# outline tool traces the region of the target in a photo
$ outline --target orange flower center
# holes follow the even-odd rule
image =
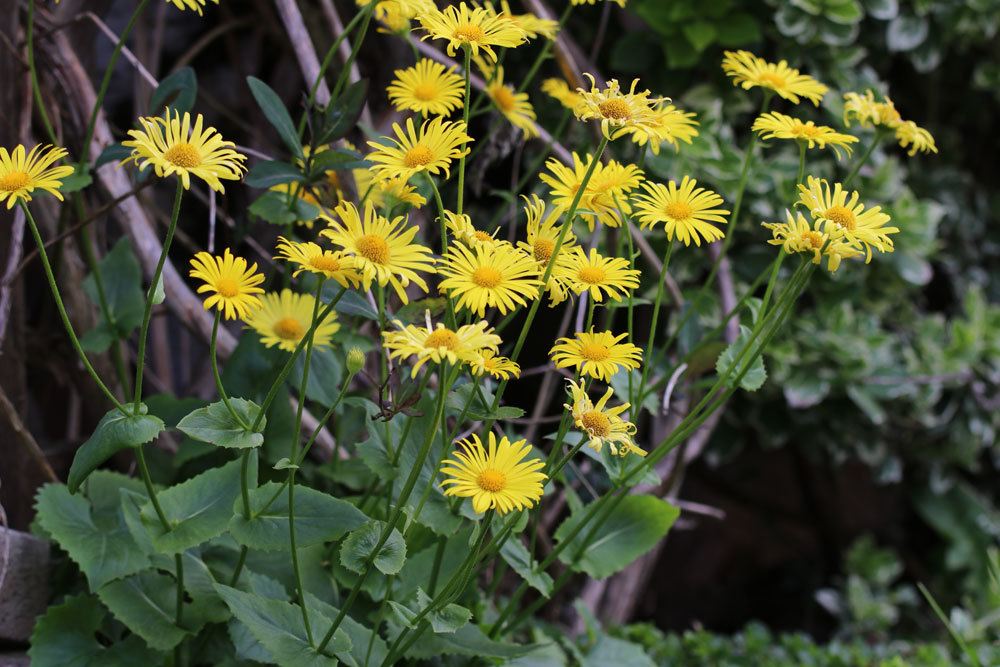
[[[304,333],[304,327],[298,320],[292,317],[286,317],[277,321],[273,328],[274,333],[280,338],[287,340],[300,340]]]
[[[832,221],[843,228],[853,232],[856,227],[856,219],[854,213],[849,209],[843,206],[835,205],[826,210],[822,216]]]
[[[761,84],[776,89],[783,88],[787,85],[787,81],[785,77],[779,74],[772,72],[765,72],[758,75],[758,79]]]
[[[430,101],[438,97],[439,91],[438,87],[434,83],[424,82],[415,86],[413,90],[413,96],[417,99],[423,101]]]
[[[320,271],[329,272],[337,272],[340,268],[340,263],[339,259],[332,255],[328,254],[322,254],[310,258],[309,262],[312,267]]]
[[[604,101],[598,104],[598,108],[604,118],[618,120],[625,120],[631,117],[630,108],[625,100],[618,98]]]
[[[13,192],[24,188],[30,184],[32,179],[28,173],[17,171],[13,171],[0,177],[0,191]]]
[[[485,232],[477,229],[474,233],[474,237],[481,242],[491,242],[495,239],[491,235]]]
[[[498,270],[492,267],[481,267],[476,269],[472,276],[472,281],[477,285],[484,288],[495,288],[502,280],[502,275]]]
[[[595,266],[586,266],[579,270],[578,276],[581,281],[590,284],[600,284],[605,280],[606,274],[605,270],[603,268]]]
[[[358,239],[356,245],[358,252],[364,257],[370,261],[377,264],[386,264],[389,260],[389,248],[385,240],[380,236],[372,234],[368,234]]]
[[[435,159],[433,152],[427,147],[420,144],[416,144],[406,152],[403,158],[404,165],[409,168],[415,168],[425,166]]]
[[[533,255],[537,262],[549,262],[555,248],[555,242],[549,239],[542,238],[538,238],[534,241],[533,248]]]
[[[494,493],[501,491],[505,488],[507,481],[507,475],[501,471],[493,469],[487,469],[478,474],[477,483],[480,488],[486,491]]]
[[[589,361],[593,361],[597,362],[607,360],[610,356],[610,351],[608,347],[604,345],[596,343],[589,343],[581,346],[580,351],[580,356]]]
[[[810,123],[800,123],[792,128],[792,134],[801,137],[808,139],[815,138],[821,133],[819,127]]]
[[[484,30],[478,25],[466,23],[456,27],[453,33],[453,37],[462,41],[471,42],[478,42],[484,40],[486,36]]]
[[[584,427],[591,435],[603,438],[611,434],[611,420],[604,414],[596,410],[585,412],[581,417],[581,421]]]
[[[230,278],[220,278],[216,286],[216,290],[219,295],[226,298],[232,298],[237,296],[240,292],[239,286],[237,282]]]
[[[501,111],[508,113],[514,110],[516,102],[515,94],[511,88],[507,86],[494,86],[491,92],[494,101]]]
[[[822,247],[824,241],[823,240],[823,235],[816,231],[807,231],[802,234],[802,239],[812,247],[817,249]]]
[[[664,209],[665,214],[670,218],[675,221],[688,219],[692,215],[693,211],[692,207],[685,202],[680,201],[668,202]]]
[[[191,169],[196,168],[201,165],[202,161],[201,155],[197,148],[191,144],[186,142],[182,142],[173,146],[165,152],[164,158],[176,166],[187,169]]]
[[[427,337],[424,344],[428,348],[436,348],[443,347],[454,352],[457,349],[459,342],[458,336],[452,331],[446,328],[438,328]]]

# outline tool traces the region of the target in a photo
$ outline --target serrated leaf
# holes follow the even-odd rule
[[[166,106],[182,114],[191,111],[197,96],[197,78],[194,70],[189,67],[183,67],[162,79],[150,99],[150,114],[155,115],[162,115]]]
[[[471,618],[471,611],[456,604],[448,604],[442,608],[429,613],[420,622],[429,622],[434,633],[439,634],[452,634],[468,623]],[[416,618],[422,611],[430,606],[432,600],[422,589],[418,588],[408,604],[390,600],[390,605],[396,617],[400,623],[409,628],[415,627]]]
[[[284,105],[276,93],[266,83],[252,76],[247,76],[247,82],[255,99],[268,120],[275,129],[292,154],[300,158],[304,156],[298,133]]]
[[[119,451],[131,447],[138,447],[153,440],[165,428],[163,422],[157,417],[147,414],[147,406],[140,404],[140,415],[124,415],[117,408],[111,410],[101,419],[92,435],[76,452],[69,472],[67,485],[71,493],[75,493],[89,474]]]
[[[250,498],[252,519],[247,520],[242,513],[242,499],[237,499],[233,517],[229,523],[229,531],[239,543],[259,550],[287,550],[289,546],[288,490],[277,483],[271,482],[251,491]],[[334,540],[363,525],[369,520],[367,516],[350,503],[309,487],[297,486],[295,492],[296,543],[299,548]],[[272,498],[276,498],[262,513],[261,510]]]
[[[740,336],[721,353],[716,362],[716,371],[719,377],[725,377],[727,385],[731,387],[742,372],[740,387],[747,391],[756,391],[763,385],[767,377],[762,355],[759,349],[752,350],[744,356],[743,350],[751,338],[752,330],[744,325],[740,325]],[[755,354],[748,370],[744,373],[748,360]],[[740,364],[739,367],[734,367],[738,360]]]
[[[265,189],[280,184],[297,182],[303,180],[303,175],[300,169],[289,163],[276,160],[270,160],[257,163],[250,169],[243,181],[251,187]]]
[[[363,571],[365,564],[373,554],[386,524],[380,521],[372,521],[367,524],[351,532],[341,545],[340,562],[346,569],[359,574]],[[401,534],[394,528],[385,542],[374,557],[374,565],[381,572],[388,575],[398,573],[405,562],[406,545]]]
[[[159,572],[145,571],[125,579],[109,583],[97,592],[98,596],[116,618],[133,632],[138,635],[152,648],[163,651],[169,650],[181,642],[188,633],[175,625],[176,586],[174,578]]]
[[[242,424],[252,426],[260,412],[260,407],[251,401],[240,398],[229,398],[230,404],[243,423],[237,421],[224,403],[220,401],[192,411],[177,424],[177,429],[194,439],[221,447],[242,449],[258,447],[263,443],[263,431],[266,426],[266,418],[261,420],[258,431],[251,431]]]
[[[291,469],[298,470],[300,466],[292,463],[289,457],[283,457],[276,462],[273,466],[273,470],[286,470]]]
[[[351,657],[358,666],[362,666],[367,662],[369,666],[381,665],[388,653],[388,647],[380,635],[368,627],[355,620],[349,615],[345,615],[342,622],[341,627],[351,640],[350,655],[338,654],[345,664],[351,665]],[[305,597],[310,614],[318,614],[330,619],[335,618],[339,613],[339,609],[320,600],[310,593],[306,593]]]
[[[538,570],[538,563],[532,559],[530,554],[517,535],[512,535],[503,545],[500,551],[500,555],[515,572],[527,583],[547,598],[552,594],[553,581],[550,575],[543,571]]]

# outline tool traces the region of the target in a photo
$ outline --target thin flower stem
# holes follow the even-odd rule
[[[47,134],[53,144],[58,144],[57,137],[47,112],[41,92],[35,59],[34,42],[34,20],[36,0],[29,0],[28,6],[26,46],[28,63],[34,100]]]
[[[881,142],[885,134],[879,127],[876,131],[868,147],[865,152],[858,160],[844,179],[843,184],[845,188],[850,184],[857,175],[873,153],[875,149]]]
[[[661,271],[658,277],[658,285],[645,351],[645,355],[638,391],[640,397],[643,393],[645,388],[655,352],[655,341],[659,316],[663,298],[669,265],[674,245],[674,240],[670,238],[664,252]]]
[[[85,353],[70,320],[61,297],[41,234],[27,204],[22,201],[20,204],[25,216],[34,239],[39,251],[39,257],[65,329],[78,356],[90,376],[113,405],[125,416],[133,415],[122,402],[118,400],[102,380]]]
[[[800,184],[804,182],[805,167],[806,161],[806,143],[803,141],[798,141],[799,147],[799,162],[798,173],[796,181],[796,187]]]
[[[468,127],[471,101],[471,50],[468,46],[464,46],[464,95],[463,116],[464,130],[468,135],[469,129]],[[457,200],[456,213],[460,215],[463,213],[463,207],[465,176],[466,156],[468,151],[466,150],[460,158],[459,165]]]
[[[227,393],[225,390],[218,367],[217,350],[217,337],[222,315],[222,311],[217,309],[214,319],[210,342],[210,356],[211,366],[216,387],[222,401],[230,414],[242,428],[246,429],[248,426],[240,415],[231,404]]]
[[[543,62],[546,60],[554,45],[555,39],[550,40],[546,40],[541,50],[522,81],[517,92],[524,92],[532,82],[537,74]],[[561,31],[568,19],[574,6],[573,2],[568,2],[559,20],[559,26],[556,35]]]
[[[448,238],[447,227],[444,204],[438,188],[433,178],[430,174],[425,172],[426,178],[431,187],[435,201],[437,205],[440,223],[440,232],[442,247],[442,255],[446,254],[448,250]],[[456,319],[452,299],[446,299],[447,319],[448,327],[455,328],[456,324]]]
[[[169,225],[157,265],[152,276],[151,281],[146,297],[145,308],[140,332],[136,360],[137,369],[134,387],[134,406],[135,414],[139,413],[142,395],[142,387],[145,357],[145,353],[154,298],[177,226],[178,222],[181,202],[184,189],[182,181],[178,177],[176,191]]]
[[[367,7],[363,8],[360,13],[364,15],[363,22],[359,31],[358,37],[354,40],[351,51],[339,75],[331,94],[331,100],[337,100],[345,85],[363,42],[367,34],[376,2],[370,2]]]

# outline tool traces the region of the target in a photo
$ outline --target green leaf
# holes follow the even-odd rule
[[[451,603],[426,615],[422,620],[430,623],[434,634],[451,634],[467,624],[471,618],[471,611],[456,604]],[[418,614],[430,606],[432,599],[419,587],[407,605],[394,601],[390,601],[390,605],[398,620],[407,627],[412,628]]]
[[[230,398],[229,403],[244,423],[240,424],[222,401],[195,410],[183,418],[177,425],[177,429],[194,439],[221,447],[241,449],[259,447],[263,442],[263,431],[266,425],[266,419],[262,419],[258,432],[252,431],[242,425],[252,425],[260,413],[260,407],[251,401],[240,398]]]
[[[929,33],[929,25],[926,18],[910,15],[900,15],[890,21],[886,35],[888,50],[900,52],[912,50],[924,42]]]
[[[90,185],[93,181],[92,175],[90,174],[88,165],[85,163],[74,164],[74,172],[61,180],[61,183],[58,189],[62,193],[67,194],[79,191]]]
[[[899,11],[898,0],[866,0],[865,5],[868,14],[874,18],[881,20],[890,20],[896,17]]]
[[[197,82],[195,71],[189,67],[183,67],[162,79],[150,99],[150,114],[155,115],[162,115],[166,106],[182,114],[192,110],[197,96]]]
[[[290,603],[261,597],[217,583],[216,588],[234,616],[239,620],[270,654],[274,662],[281,667],[335,667],[339,662],[332,656],[347,653],[351,650],[351,639],[341,627],[325,649],[325,654],[321,654],[309,643],[300,608]],[[333,621],[314,611],[309,617],[314,635],[322,637]]]
[[[95,353],[104,352],[114,339],[124,339],[141,324],[146,299],[142,289],[142,277],[140,265],[132,250],[128,237],[122,237],[99,263],[98,267],[101,277],[110,321],[101,318],[95,328],[85,334],[84,339],[91,343],[84,348]],[[90,299],[96,306],[101,304],[94,274],[90,274],[84,279],[83,288]],[[104,344],[95,344],[94,340],[101,340]]]
[[[243,181],[251,187],[265,189],[279,184],[303,181],[303,175],[300,169],[293,165],[286,162],[275,160],[256,163],[250,170]]]
[[[759,351],[756,345],[747,356],[742,355],[744,348],[750,340],[752,330],[744,325],[740,325],[740,336],[721,353],[716,362],[716,371],[720,377],[726,377],[726,384],[731,387],[738,376],[743,372],[751,355]],[[740,381],[740,387],[747,391],[756,391],[763,385],[767,377],[762,355],[758,353],[754,358],[753,362]],[[740,364],[738,368],[734,366],[738,360]]]
[[[278,96],[266,83],[252,76],[247,76],[247,82],[255,99],[268,120],[277,131],[281,138],[292,153],[297,157],[302,158],[303,154],[302,148],[298,133],[285,107]]]
[[[726,16],[724,20],[719,21],[714,24],[717,34],[717,40],[723,47],[737,47],[757,42],[761,39],[760,29],[757,21],[751,14],[740,12]]]
[[[250,213],[270,223],[284,226],[297,221],[310,221],[316,219],[321,213],[320,208],[298,197],[290,202],[288,194],[275,191],[268,191],[255,200],[248,209]]]
[[[175,625],[176,586],[174,578],[159,572],[145,571],[125,579],[109,583],[97,592],[98,596],[116,618],[153,648],[163,651],[171,650],[189,633]]]
[[[127,158],[131,155],[131,149],[122,145],[121,143],[112,143],[105,147],[94,163],[94,169],[98,168],[104,164],[111,162],[119,162]]]
[[[321,136],[321,143],[328,143],[344,137],[355,127],[362,112],[367,94],[368,80],[362,79],[347,86],[339,96],[329,104],[324,112],[324,126]]]
[[[583,661],[581,667],[604,667],[609,664],[618,667],[656,667],[656,663],[646,654],[641,646],[627,641],[606,635],[602,633]]]
[[[112,409],[99,422],[92,436],[77,450],[69,472],[67,485],[71,493],[75,493],[89,474],[119,451],[129,447],[138,447],[153,440],[164,428],[163,422],[157,417],[148,414],[145,404],[140,404],[140,415],[124,415],[117,409]]]
[[[229,531],[239,543],[260,550],[287,550],[289,546],[288,494],[286,488],[272,481],[250,492],[251,519],[247,520],[242,513],[242,499],[237,499],[233,517],[229,523]],[[302,485],[295,487],[296,543],[301,548],[337,539],[349,532],[365,524],[369,519],[351,503]],[[276,498],[265,510],[260,511],[272,498]]]
[[[358,666],[364,665],[366,660],[370,666],[381,665],[388,654],[388,647],[382,637],[371,629],[355,620],[349,615],[345,615],[341,625],[342,630],[347,634],[351,642],[350,655],[345,655],[338,652],[338,656],[349,666],[351,657]],[[339,613],[339,609],[322,601],[310,593],[306,593],[305,597],[310,614],[320,615],[329,619],[335,618]]]
[[[539,564],[531,558],[531,555],[518,536],[512,535],[503,545],[500,551],[500,555],[515,572],[527,583],[547,598],[552,594],[553,581],[550,575],[543,571],[537,569]]]
[[[336,312],[345,315],[363,317],[375,321],[379,319],[377,310],[363,297],[355,291],[346,291],[334,308]]]
[[[842,25],[852,25],[856,24],[862,20],[864,16],[864,12],[860,4],[857,0],[847,0],[838,4],[829,4],[825,7],[824,16],[832,22]]]
[[[327,171],[349,170],[353,169],[366,168],[372,164],[356,151],[338,148],[321,151],[317,154],[312,161],[309,177],[311,182],[323,179]]]
[[[584,540],[592,530],[587,526],[578,532],[559,556],[561,560],[575,570],[585,572],[599,580],[622,570],[637,558],[645,553],[664,537],[678,516],[680,511],[668,502],[650,495],[629,495],[619,503],[586,546]],[[585,509],[575,512],[560,525],[554,536],[561,544],[586,513]]]
[[[214,468],[159,493],[157,497],[171,527],[170,532],[164,529],[151,503],[145,504],[141,511],[142,521],[151,535],[156,549],[166,553],[177,553],[207,541],[225,532],[232,514],[233,503],[241,495],[240,472],[241,463],[238,459],[218,468]],[[255,487],[256,462],[252,461],[250,467],[252,478],[249,482]]]
[[[682,32],[696,52],[701,52],[715,41],[717,35],[716,30],[713,25],[705,21],[695,20],[696,21],[686,22],[682,25]]]
[[[513,659],[532,651],[535,646],[520,646],[492,640],[488,637],[475,624],[467,624],[451,634],[437,634],[424,637],[407,651],[406,656],[418,659],[435,658],[446,654],[472,656],[479,658],[500,658]]]
[[[366,562],[372,555],[383,531],[387,525],[379,520],[371,522],[351,532],[341,545],[340,558],[341,564],[350,571],[360,574],[363,570]],[[398,573],[404,564],[406,553],[406,545],[401,534],[394,528],[386,541],[374,557],[374,565],[381,572],[388,575]]]
[[[165,292],[163,275],[161,274],[158,278],[157,283],[152,296],[152,304],[157,305],[162,304],[165,300]]]

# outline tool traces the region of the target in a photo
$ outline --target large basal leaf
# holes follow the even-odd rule
[[[373,633],[372,629],[356,621],[349,615],[345,615],[341,624],[341,630],[347,634],[351,642],[349,655],[337,654],[346,664],[351,665],[349,658],[353,658],[353,662],[359,666],[363,665],[367,662],[369,666],[381,665],[388,653],[388,647],[382,637]],[[320,600],[310,593],[306,593],[305,597],[310,614],[315,614],[330,619],[335,618],[339,613],[339,609]]]
[[[285,107],[276,93],[266,83],[252,76],[247,76],[247,82],[255,99],[268,120],[275,128],[283,141],[292,153],[297,157],[303,157],[303,152],[297,131]]]
[[[145,504],[141,511],[142,522],[150,533],[157,550],[167,553],[177,553],[207,541],[225,532],[233,511],[234,501],[241,495],[240,474],[240,460],[235,460],[221,467],[212,469],[163,491],[157,497],[171,527],[169,531],[165,529],[151,503]],[[250,467],[252,478],[249,482],[252,486],[256,485],[256,463],[252,461]]]
[[[71,495],[66,487],[60,484],[47,484],[40,489],[36,498],[37,519],[40,525],[60,546],[80,568],[88,580],[91,590],[97,590],[108,582],[124,577],[149,567],[149,559],[122,523],[103,522],[99,527],[91,516],[91,504],[81,496]]]
[[[251,491],[250,498],[252,519],[246,519],[242,512],[242,500],[237,500],[229,526],[229,531],[238,542],[254,549],[267,550],[287,550],[289,546],[288,489],[272,482]],[[363,525],[369,520],[367,516],[350,503],[306,486],[296,486],[295,493],[296,544],[301,548],[337,539],[347,533]],[[272,498],[276,498],[262,513],[261,510]]]
[[[647,495],[629,495],[622,500],[598,529],[586,548],[580,549],[592,528],[586,526],[574,536],[570,543],[560,554],[560,559],[575,570],[585,572],[599,580],[622,570],[637,558],[645,553],[664,537],[678,516],[680,511],[669,503],[656,497]],[[587,512],[585,507],[569,516],[558,528],[555,535],[557,542],[562,543]]]
[[[141,324],[145,305],[142,283],[141,267],[133,252],[128,238],[121,238],[98,264],[109,319],[105,319],[100,309],[101,317],[95,328],[85,333],[80,340],[86,350],[98,353],[105,351],[114,340],[126,337]],[[95,305],[100,305],[101,301],[93,272],[83,282],[84,291]]]
[[[553,581],[550,575],[543,571],[538,570],[538,563],[532,559],[529,552],[517,535],[512,535],[504,544],[500,551],[500,555],[507,563],[524,581],[537,590],[545,597],[549,597],[552,591]]]
[[[493,640],[488,637],[475,624],[467,624],[453,633],[425,635],[408,649],[406,656],[416,659],[427,659],[449,654],[453,655],[474,656],[480,659],[493,658],[513,659],[523,655],[534,649],[534,645],[521,646]]]
[[[158,417],[147,414],[147,407],[140,403],[140,414],[125,416],[117,409],[112,409],[100,421],[93,434],[76,452],[68,477],[67,485],[71,493],[75,493],[89,474],[119,451],[129,447],[138,447],[153,440],[164,428],[164,424]]]
[[[109,583],[97,592],[101,600],[118,620],[140,637],[151,647],[163,651],[171,650],[189,633],[175,625],[176,603],[176,586],[174,578],[156,571],[144,571],[125,579]]]
[[[350,571],[361,574],[366,562],[374,552],[381,535],[387,524],[380,521],[372,521],[350,533],[341,546],[340,559],[341,564]],[[381,573],[389,575],[398,573],[404,564],[406,553],[406,545],[401,534],[394,528],[385,542],[374,557],[374,565]]]
[[[240,424],[222,401],[195,410],[179,421],[177,428],[193,439],[227,448],[251,448],[260,446],[264,439],[262,433],[266,425],[266,418],[261,420],[258,431],[251,431],[248,427],[253,425],[260,411],[260,407],[251,401],[240,398],[229,398],[230,405],[247,426]]]
[[[282,667],[335,667],[338,663],[335,655],[350,654],[351,640],[343,628],[339,628],[322,655],[310,645],[300,609],[290,603],[262,597],[219,584],[217,590],[234,615],[264,647],[270,654],[275,663]],[[309,617],[315,638],[322,637],[332,624],[332,620],[313,609]]]

